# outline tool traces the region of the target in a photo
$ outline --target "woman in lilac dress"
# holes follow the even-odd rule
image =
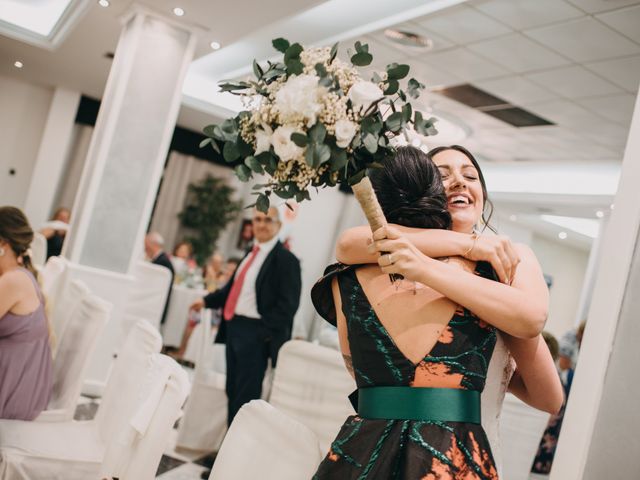
[[[52,357],[49,341],[50,337],[43,296],[37,281],[37,273],[31,262],[29,247],[33,239],[33,232],[25,216],[18,208],[0,206],[0,418],[5,419],[34,420],[47,405],[52,391]]]

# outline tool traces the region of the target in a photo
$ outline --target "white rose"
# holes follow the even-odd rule
[[[370,105],[384,96],[383,91],[374,83],[367,81],[359,81],[352,86],[348,92],[348,96],[351,101],[354,111],[358,112],[362,110],[366,111]]]
[[[337,121],[335,125],[335,129],[336,145],[340,148],[346,148],[351,142],[356,132],[356,125],[355,123],[345,119],[342,119]]]
[[[316,123],[316,119],[322,108],[321,98],[325,90],[324,88],[319,86],[319,78],[315,75],[308,75],[305,74],[296,76],[290,78],[278,91],[275,96],[274,106],[280,114],[280,120],[284,123],[288,123],[303,120],[306,124],[309,127]]]
[[[255,133],[256,141],[256,148],[255,155],[257,155],[264,152],[269,151],[271,144],[271,138],[273,133],[270,127],[266,126],[261,127],[263,128],[258,128]]]
[[[283,161],[287,161],[300,157],[304,149],[297,146],[291,139],[291,134],[297,130],[290,126],[285,125],[277,128],[274,132],[271,138],[271,142],[274,148],[276,155]]]

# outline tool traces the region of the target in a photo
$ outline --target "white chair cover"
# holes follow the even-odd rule
[[[41,413],[36,421],[63,421],[72,420],[84,379],[84,375],[90,356],[94,349],[95,345],[111,314],[112,305],[93,295],[89,295],[82,299],[70,318],[58,347],[53,364],[53,392],[47,410]]]
[[[180,413],[181,408],[188,394],[190,387],[186,372],[172,359],[164,355],[153,354],[150,368],[139,392],[143,401],[136,410],[123,431],[119,432],[116,439],[108,443],[101,471],[101,477],[116,477],[123,480],[154,479],[163,451],[167,448],[171,430]]]
[[[208,451],[218,450],[226,432],[227,420],[227,397],[225,391],[226,374],[225,349],[224,345],[212,343],[211,328],[201,328],[199,338],[200,343],[199,354],[195,362],[195,368],[192,389],[184,409],[184,414],[180,422],[176,444],[179,447],[193,450]],[[211,312],[206,309],[200,325],[209,324]]]
[[[37,267],[41,267],[45,265],[47,253],[47,241],[45,236],[38,232],[34,232],[34,237],[30,246],[32,253],[32,257],[31,257],[33,264]]]
[[[540,441],[549,419],[550,415],[527,405],[512,394],[508,394],[505,398],[500,426],[500,432],[502,441],[503,477],[509,480],[528,480],[535,455]]]
[[[203,341],[203,337],[205,324],[211,331],[211,326],[201,321],[193,329],[182,358],[187,361],[196,364],[201,355],[201,351],[204,346]]]
[[[326,452],[348,415],[355,414],[347,396],[356,388],[355,382],[347,371],[340,353],[335,350],[299,340],[291,340],[280,349],[269,402],[280,411],[310,428],[317,436],[322,447]]]
[[[195,288],[189,288],[183,285],[174,285],[173,287],[165,321],[162,327],[163,343],[169,346],[180,347],[185,328],[188,322],[189,310],[190,305],[196,300],[205,296],[209,293],[207,290]]]
[[[171,273],[167,268],[144,261],[140,261],[135,264],[133,274],[135,281],[131,290],[125,311],[125,315],[130,315],[146,319],[158,329],[164,309],[171,281]]]
[[[261,400],[254,400],[242,407],[236,416],[232,425],[216,458],[209,480],[244,480],[248,479],[275,480],[297,480],[311,478],[323,457],[323,453],[315,435],[309,428]]]
[[[68,261],[64,257],[54,256],[49,259],[39,273],[42,291],[46,298],[49,306],[53,306],[54,299],[58,298],[61,287],[65,280],[68,265]]]
[[[132,418],[144,406],[149,394],[141,389],[147,379],[154,355],[161,348],[161,340],[157,331],[147,321],[137,325],[129,335],[114,366],[105,390],[105,395],[94,420],[81,422],[74,421],[49,423],[0,420],[0,479],[5,480],[77,480],[83,480],[99,478],[101,464],[104,458],[106,446],[110,445],[126,431]],[[127,465],[131,462],[127,457],[113,460],[117,465]],[[133,443],[126,448],[135,448]],[[124,476],[120,480],[130,480]]]
[[[61,285],[61,289],[58,297],[53,299],[53,307],[51,310],[50,319],[54,334],[55,340],[52,352],[54,359],[57,354],[58,348],[64,341],[65,331],[70,318],[74,316],[76,311],[83,300],[88,297],[91,293],[86,284],[80,280],[75,280],[69,281],[65,278],[65,284]]]

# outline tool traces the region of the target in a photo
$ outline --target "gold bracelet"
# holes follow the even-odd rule
[[[475,232],[474,231],[471,235],[471,237],[473,241],[471,247],[461,255],[464,257],[465,257],[475,248],[478,237],[477,233]]]

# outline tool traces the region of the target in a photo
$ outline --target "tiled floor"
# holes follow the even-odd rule
[[[211,452],[198,452],[180,449],[176,450],[175,446],[177,437],[177,429],[174,428],[168,443],[168,446],[161,460],[156,474],[158,479],[167,480],[200,480],[202,472],[209,470],[215,458],[215,453]],[[74,420],[90,420],[94,418],[99,406],[99,399],[93,399],[82,396],[80,400],[74,416]]]

